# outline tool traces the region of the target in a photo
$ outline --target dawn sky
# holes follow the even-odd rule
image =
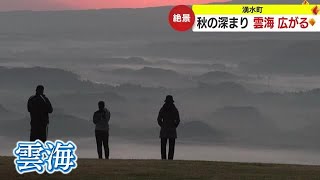
[[[151,7],[171,5],[186,4],[186,5],[191,4],[195,4],[215,2],[222,2],[227,0],[0,0],[0,11],[24,10],[54,10],[77,9],[93,9],[116,8],[136,8]]]

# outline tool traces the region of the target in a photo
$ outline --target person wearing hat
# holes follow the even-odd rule
[[[157,120],[159,125],[161,128],[160,132],[161,144],[161,156],[162,160],[166,160],[166,148],[167,142],[169,139],[169,149],[168,158],[169,160],[173,160],[175,147],[175,140],[177,137],[177,133],[176,129],[180,123],[180,119],[179,112],[174,103],[173,97],[171,95],[167,95],[169,96],[166,96],[165,102],[161,109],[160,109]]]
[[[44,86],[40,85],[38,85],[36,89],[36,94],[30,97],[28,101],[27,107],[29,114],[30,112],[31,122],[30,121],[31,128],[30,137],[30,141],[34,141],[38,139],[44,142],[47,140],[48,127],[49,121],[49,113],[53,113],[53,109],[51,103],[48,98],[44,95]]]

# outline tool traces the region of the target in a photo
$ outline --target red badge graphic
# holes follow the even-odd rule
[[[195,17],[194,13],[191,8],[185,5],[180,5],[173,7],[169,14],[169,15],[168,19],[171,26],[171,27],[177,31],[186,31],[192,28],[193,25],[195,21]]]

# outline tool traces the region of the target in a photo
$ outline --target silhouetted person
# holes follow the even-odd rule
[[[44,88],[42,85],[38,85],[36,89],[36,94],[30,97],[28,101],[28,112],[30,112],[31,122],[30,121],[31,128],[30,137],[30,141],[34,141],[38,139],[44,142],[47,140],[48,127],[49,121],[49,113],[53,113],[53,109],[51,104],[49,100],[44,94]]]
[[[105,108],[105,103],[102,101],[101,100],[98,104],[99,110],[94,113],[93,117],[93,121],[95,125],[95,133],[97,148],[98,155],[99,159],[102,159],[102,145],[103,145],[106,159],[109,159],[109,147],[108,143],[109,137],[109,128],[110,112],[109,110]]]
[[[177,137],[177,133],[176,129],[180,123],[180,119],[179,112],[174,103],[173,97],[169,94],[166,98],[165,103],[161,109],[160,108],[159,114],[157,119],[158,123],[161,128],[160,132],[161,144],[161,156],[164,161],[166,158],[166,147],[168,139],[169,139],[169,149],[168,158],[169,160],[173,160],[175,147],[175,140]]]

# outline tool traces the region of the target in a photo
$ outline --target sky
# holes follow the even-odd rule
[[[0,0],[0,11],[26,10],[57,10],[80,9],[96,9],[119,8],[137,8],[152,7],[172,5],[185,4],[185,5],[192,4],[198,4],[214,2],[222,2],[228,0]]]

